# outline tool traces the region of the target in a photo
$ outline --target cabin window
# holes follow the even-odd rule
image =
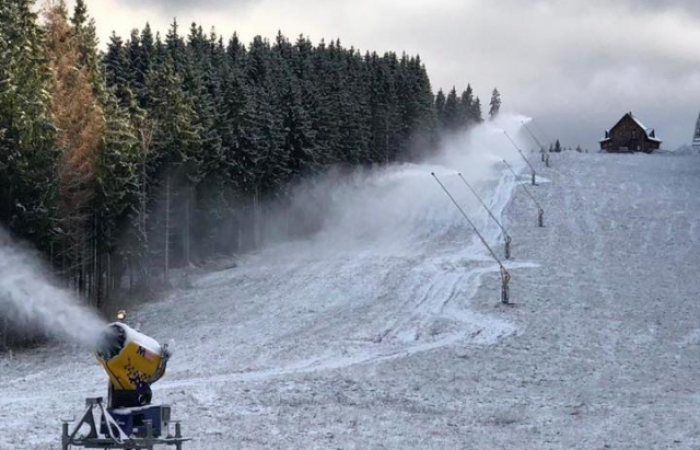
[[[631,136],[632,138],[636,138],[637,136],[637,130],[634,130],[634,128],[631,132]]]

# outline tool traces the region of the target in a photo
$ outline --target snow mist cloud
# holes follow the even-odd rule
[[[39,257],[30,250],[13,241],[5,231],[0,228],[0,317],[9,320],[12,329],[19,330],[40,331],[49,336],[87,346],[94,346],[101,331],[105,325],[95,312],[80,304],[79,300],[68,291],[59,287],[49,274],[48,269],[43,266]]]
[[[459,177],[459,172],[488,201],[493,195],[493,189],[504,172],[509,172],[502,160],[506,160],[517,170],[526,164],[504,132],[508,134],[524,152],[529,153],[531,147],[520,132],[526,117],[504,113],[497,120],[485,122],[469,131],[446,137],[437,152],[428,152],[435,155],[419,163],[403,163],[369,169],[358,169],[342,173],[332,170],[321,177],[306,181],[296,188],[291,201],[291,207],[278,216],[272,215],[267,222],[278,227],[278,233],[267,234],[266,243],[273,244],[290,241],[290,235],[307,236],[309,229],[303,228],[312,223],[314,244],[294,251],[307,251],[319,255],[361,251],[385,252],[391,254],[405,254],[423,242],[434,241],[436,235],[462,236],[469,226],[431,174],[435,173],[463,208],[481,224],[488,220],[487,214]],[[302,231],[295,234],[294,227]]]

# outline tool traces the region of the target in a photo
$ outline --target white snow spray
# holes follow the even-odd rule
[[[298,187],[292,201],[296,216],[323,222],[315,238],[316,244],[303,248],[318,256],[339,251],[369,249],[400,253],[413,247],[416,242],[434,241],[437,234],[454,234],[464,230],[464,219],[445,196],[431,175],[433,171],[454,194],[461,206],[467,210],[486,217],[477,199],[470,193],[457,175],[461,173],[468,181],[489,196],[494,194],[487,191],[494,187],[507,168],[503,163],[504,159],[519,170],[526,164],[504,132],[508,134],[526,155],[532,147],[522,131],[522,123],[531,120],[525,116],[503,113],[495,120],[486,122],[469,130],[443,139],[440,148],[432,152],[433,156],[418,163],[393,164],[379,168],[359,170],[341,174],[332,171],[321,178],[310,181]],[[283,230],[271,243],[288,241],[288,237]],[[289,225],[284,220],[272,221]]]
[[[67,290],[59,287],[49,274],[49,270],[43,266],[40,257],[31,250],[13,241],[4,230],[0,229],[0,319],[8,320],[11,328],[18,331],[40,332],[51,337],[70,341],[78,345],[94,346],[105,324],[97,314],[84,305]]]

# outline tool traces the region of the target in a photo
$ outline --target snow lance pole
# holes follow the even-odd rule
[[[540,147],[542,155],[542,161],[546,163],[547,167],[549,167],[549,156],[544,147],[541,143],[531,131],[524,121],[521,122],[521,123],[528,133],[533,139]]]
[[[525,161],[530,168],[532,172],[532,186],[536,185],[536,173],[535,169],[529,161],[525,156],[521,150],[514,141],[508,134],[505,130],[503,132],[513,145],[521,156]]]
[[[458,175],[473,194],[477,198],[481,204],[486,210],[490,216],[500,228],[503,234],[505,242],[505,258],[509,260],[511,255],[510,250],[511,238],[505,229],[500,222],[494,215],[472,186],[466,180],[460,172]]]
[[[538,221],[539,227],[543,227],[544,225],[543,221],[544,213],[543,209],[539,203],[528,189],[523,184],[522,186],[523,188],[530,198],[531,198],[538,208]],[[506,160],[502,160],[503,162],[513,174],[517,180],[518,175],[508,163]]]
[[[544,135],[545,139],[546,139],[550,142],[552,142],[552,140],[550,136],[548,134],[539,124],[536,120],[534,120],[531,122],[535,124],[541,134]]]
[[[533,121],[533,122],[540,132],[549,142],[552,142],[552,139],[538,123],[537,121]],[[546,155],[545,161],[546,165],[546,167],[550,168],[550,157],[549,153],[545,153]]]
[[[501,299],[502,303],[507,304],[509,303],[509,283],[511,276],[493,250],[479,232],[475,225],[468,216],[463,209],[454,198],[447,189],[434,172],[430,173],[436,180],[446,194],[452,201],[456,207],[468,222],[483,244],[488,250],[499,266],[501,275],[502,286],[501,293]]]

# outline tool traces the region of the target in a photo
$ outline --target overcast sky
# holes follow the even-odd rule
[[[671,150],[690,141],[700,108],[700,0],[285,0],[87,0],[91,15],[95,17],[102,42],[106,42],[113,30],[126,38],[133,27],[142,28],[147,21],[164,35],[175,16],[185,31],[194,20],[208,31],[212,26],[227,39],[236,30],[246,43],[258,34],[272,39],[278,30],[291,39],[303,33],[317,43],[321,38],[340,39],[344,46],[382,52],[388,50],[420,55],[427,67],[434,89],[451,89],[454,84],[460,92],[471,82],[487,113],[491,90],[496,86],[501,93],[504,109],[533,117],[547,136],[560,138],[563,144],[598,149],[597,141],[626,111],[631,111],[649,127],[655,128],[665,147]]]

